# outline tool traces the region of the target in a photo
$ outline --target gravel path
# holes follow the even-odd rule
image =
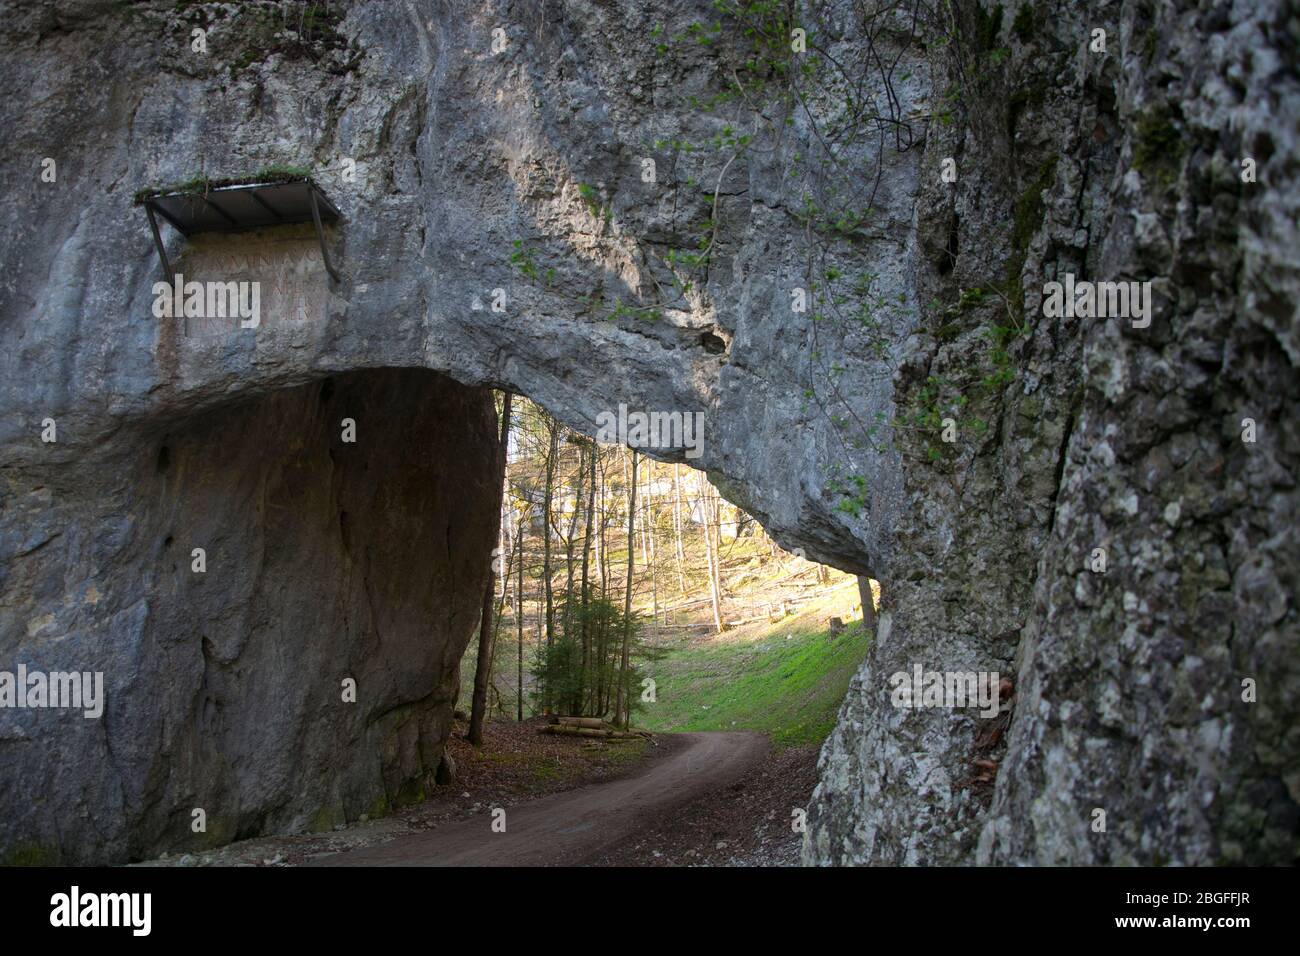
[[[313,859],[308,865],[380,866],[385,865],[568,865],[600,862],[640,831],[653,827],[669,812],[722,792],[752,772],[768,755],[769,745],[765,735],[748,732],[710,732],[675,735],[683,743],[636,775],[505,807],[505,832],[494,831],[492,807],[477,816],[422,833],[404,835],[390,842]]]

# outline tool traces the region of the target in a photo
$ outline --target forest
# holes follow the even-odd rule
[[[501,520],[478,636],[466,653],[462,699],[468,698],[471,741],[481,742],[483,719],[551,714],[602,719],[625,730],[655,696],[655,679],[646,666],[668,654],[673,635],[706,639],[746,624],[780,621],[813,595],[792,596],[773,586],[784,573],[801,571],[818,596],[848,576],[782,550],[750,515],[724,499],[705,474],[686,465],[657,461],[624,444],[607,443],[578,434],[528,399],[499,395],[496,406],[506,435]]]

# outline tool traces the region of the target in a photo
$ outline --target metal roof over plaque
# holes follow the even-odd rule
[[[157,216],[186,236],[202,232],[233,232],[307,222],[314,222],[326,269],[335,282],[340,278],[331,263],[325,242],[323,223],[341,220],[339,211],[306,171],[294,169],[267,169],[243,178],[221,180],[201,178],[170,186],[138,191],[134,201],[145,208],[166,279],[170,280],[172,272],[158,231]]]

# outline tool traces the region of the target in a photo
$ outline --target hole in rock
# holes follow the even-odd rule
[[[727,344],[723,338],[712,332],[704,332],[700,338],[700,343],[704,350],[710,354],[720,354],[726,351]]]

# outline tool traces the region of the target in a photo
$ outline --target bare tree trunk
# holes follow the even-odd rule
[[[869,630],[874,634],[877,626],[875,605],[869,576],[859,575],[857,579],[862,606],[863,622],[864,629]]]
[[[676,560],[681,594],[684,596],[688,593],[684,569],[685,560],[682,531],[683,521],[681,511],[681,501],[680,464],[673,464],[674,493],[674,528]]]
[[[510,530],[504,516],[499,523],[498,544],[498,549],[497,553],[503,557],[503,564],[508,566],[509,562],[508,542],[511,528]],[[508,573],[501,577],[501,591],[499,605],[507,599],[508,587]]]
[[[648,544],[648,566],[650,570],[652,589],[652,623],[658,620],[659,610],[657,588],[657,553],[655,531],[655,518],[653,506],[653,462],[647,468],[646,486],[644,497],[644,530]]]
[[[699,501],[701,521],[704,532],[712,608],[716,631],[722,634],[723,628],[720,610],[719,581],[717,570],[718,555],[713,542],[711,511],[707,494],[707,485],[702,476],[698,476]]]
[[[503,562],[502,586],[500,594],[496,597],[493,617],[491,641],[492,655],[489,664],[489,686],[494,692],[499,706],[502,697],[492,681],[492,673],[495,666],[495,651],[503,623],[504,611],[509,599],[508,592],[509,581],[512,573],[513,558],[510,550],[503,550],[500,557]],[[493,711],[490,700],[486,707],[486,713],[489,717]],[[502,707],[498,706],[497,712],[502,713]],[[505,538],[507,545],[510,539]],[[521,566],[518,573],[522,573]]]
[[[536,636],[535,640],[538,647],[540,647],[544,638],[543,633],[544,611],[544,590],[540,582],[537,584],[535,627]]]
[[[564,633],[566,637],[571,634],[573,619],[574,559],[574,546],[577,526],[581,510],[583,485],[585,473],[585,444],[579,446],[579,459],[574,486],[574,503],[566,537],[566,582],[564,620]]]
[[[609,591],[610,576],[607,535],[609,520],[609,483],[607,474],[602,474],[601,507],[601,521],[599,531],[600,571],[601,587],[602,596],[607,595]]]
[[[526,509],[519,516],[516,547],[518,564],[516,613],[517,619],[518,661],[518,685],[517,718],[519,722],[523,722],[524,690],[524,626],[523,619],[524,537],[527,515]]]
[[[587,677],[591,663],[591,646],[589,569],[595,508],[597,472],[598,445],[593,441],[591,445],[587,510],[581,574],[581,603],[582,623],[581,632],[582,650],[581,687],[579,697],[582,707],[586,710]]]
[[[549,447],[546,462],[542,528],[543,544],[543,579],[545,598],[545,632],[547,649],[552,646],[554,635],[554,611],[552,586],[551,538],[553,494],[554,490],[554,477],[558,447],[559,423],[550,418],[550,432]]]
[[[487,690],[490,679],[495,632],[493,622],[496,583],[494,571],[490,566],[487,585],[483,596],[478,650],[468,737],[471,744],[477,747],[482,747],[482,731],[486,708]],[[510,392],[504,392],[497,466],[498,477],[496,514],[498,522],[498,537],[500,537],[500,516],[506,480],[506,450],[509,432],[512,396]]]
[[[611,513],[609,498],[609,471],[612,454],[601,463],[600,476],[600,522],[598,527],[597,542],[599,553],[598,563],[602,599],[607,599],[612,579],[609,566],[609,550],[607,536]],[[593,637],[593,649],[596,663],[595,670],[596,681],[592,712],[602,716],[608,712],[607,671],[606,667],[608,648],[608,620],[603,616]]]
[[[594,535],[592,542],[594,567],[592,572],[594,578],[599,578],[602,596],[604,589],[604,577],[602,572],[601,537],[601,526],[603,522],[605,513],[604,490],[602,475],[604,468],[604,464],[600,462],[598,453],[593,460],[600,464],[600,470],[593,473],[593,482],[597,511],[592,514],[595,516]]]
[[[635,545],[636,484],[637,464],[637,450],[633,448],[631,458],[631,475],[629,483],[628,530],[627,542],[628,546],[628,557],[624,615],[624,630],[622,642],[620,671],[617,690],[616,723],[620,720],[626,729],[630,720],[630,707],[626,692],[626,676],[629,660]]]
[[[713,581],[713,590],[718,607],[719,630],[722,630],[720,607],[724,594],[721,584],[722,543],[721,538],[720,497],[714,489],[710,497],[712,519],[711,521],[714,544]],[[709,485],[710,490],[713,486]]]
[[[501,578],[501,591],[497,597],[494,618],[493,643],[494,649],[502,626],[504,610],[509,600],[509,581],[512,573],[513,561],[512,553],[513,549],[508,526],[511,512],[503,507],[502,525],[502,534],[500,538],[499,552],[503,563],[504,572]],[[519,572],[522,573],[522,565]]]
[[[641,550],[642,564],[645,568],[649,566],[648,544],[647,533],[647,523],[643,520],[638,531],[638,540]],[[645,498],[643,494],[641,506],[644,513],[645,510]],[[633,481],[637,480],[635,474]]]

